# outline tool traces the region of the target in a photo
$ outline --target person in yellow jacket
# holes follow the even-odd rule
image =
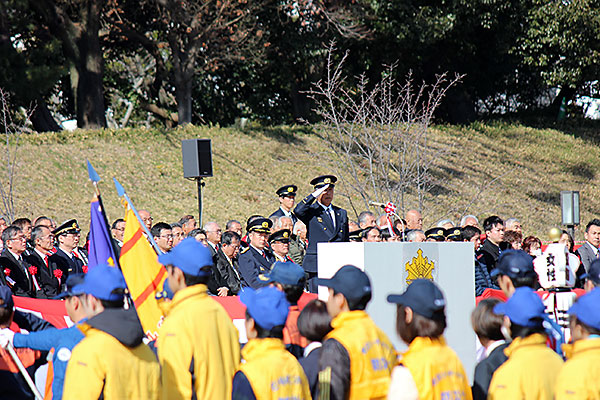
[[[564,352],[568,359],[560,371],[555,391],[555,400],[600,399],[600,353],[600,288],[596,288],[578,299],[569,310],[571,332],[574,343],[569,345],[563,345]]]
[[[417,279],[411,283],[403,294],[397,295],[389,295],[386,301],[397,304],[397,331],[402,340],[409,345],[408,350],[401,356],[399,365],[394,368],[387,399],[419,399],[423,400],[446,399],[472,400],[472,394],[468,379],[461,361],[453,350],[446,344],[443,334],[446,327],[445,304],[445,299],[442,292],[433,282],[423,279]]]
[[[329,297],[327,303],[327,309],[332,318],[331,325],[333,329],[328,333],[323,342],[319,366],[319,387],[320,395],[332,399],[382,399],[386,397],[390,381],[391,372],[397,360],[397,354],[390,340],[383,331],[379,329],[364,310],[372,297],[370,278],[362,271],[353,265],[346,265],[336,272],[331,279],[318,279],[317,284],[329,287]]]
[[[187,238],[182,241],[169,252],[158,256],[159,262],[166,266],[168,274],[168,284],[174,295],[160,330],[157,345],[159,361],[162,368],[162,399],[192,399],[223,400],[229,398],[231,391],[231,382],[240,360],[239,335],[225,309],[207,294],[207,282],[209,278],[213,260],[209,249],[193,238]]]
[[[507,340],[513,340],[505,350],[508,359],[493,374],[488,393],[488,400],[503,399],[524,399],[549,400],[553,399],[554,389],[558,375],[563,363],[562,359],[554,351],[547,347],[547,338],[543,324],[545,317],[545,307],[540,298],[530,287],[520,287],[515,289],[514,293],[506,303],[497,304],[494,308],[494,313],[504,315],[502,330]]]
[[[247,306],[245,323],[246,333],[249,340],[242,350],[243,361],[233,380],[231,400],[311,399],[309,384],[302,367],[296,359],[285,347],[282,338],[290,304],[286,299],[285,294],[274,287],[265,287],[255,291],[250,288],[245,288],[240,294],[240,301]]]
[[[124,309],[124,293],[126,286],[123,276],[118,268],[105,265],[97,265],[89,270],[82,283],[74,286],[72,290],[73,295],[78,295],[88,320],[78,326],[86,336],[74,347],[66,371],[62,398],[66,400],[105,399],[160,399],[160,367],[152,350],[143,341],[144,333],[135,309]]]

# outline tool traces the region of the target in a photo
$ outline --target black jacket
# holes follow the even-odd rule
[[[329,388],[330,392],[328,398],[332,400],[342,400],[347,399],[349,393],[350,383],[350,358],[348,352],[341,343],[331,338],[324,341],[321,350],[321,354],[319,362],[319,370],[322,371],[329,367],[331,368],[331,380]]]
[[[314,400],[318,399],[318,389],[319,383],[318,379],[319,371],[319,363],[322,347],[314,348],[306,357],[304,357],[298,360],[304,370],[309,383],[312,399]]]
[[[494,244],[488,239],[484,241],[484,242],[480,249],[477,251],[476,256],[477,260],[484,265],[487,269],[489,273],[495,268],[497,261],[499,257],[499,247]]]
[[[8,269],[10,272],[7,280],[5,275],[5,277],[7,284],[10,280],[15,281],[11,288],[14,295],[28,297],[35,297],[35,288],[31,279],[30,274],[26,273],[24,269],[28,269],[31,265],[22,257],[22,261],[20,262],[6,249],[4,249],[0,257],[0,266],[3,272]]]
[[[473,387],[472,386],[473,400],[483,400],[487,399],[488,391],[492,376],[499,366],[503,364],[507,360],[507,356],[504,353],[504,349],[509,345],[506,343],[499,346],[492,351],[487,358],[478,363],[475,369]]]
[[[50,262],[55,264],[63,273],[61,279],[64,283],[70,274],[78,274],[83,273],[83,261],[78,258],[74,256],[72,258],[67,255],[62,249],[58,248],[57,249],[56,253],[49,257]]]
[[[226,286],[229,288],[229,295],[237,295],[242,287],[247,287],[248,285],[239,272],[239,265],[237,259],[233,259],[231,264],[226,256],[220,248],[214,258],[215,262],[215,265],[221,276],[225,281]]]
[[[61,284],[54,274],[54,271],[59,269],[54,262],[52,262],[50,256],[48,259],[48,267],[45,262],[35,250],[29,255],[24,258],[28,263],[36,267],[37,269],[36,279],[41,288],[37,297],[42,298],[52,298],[61,293]],[[64,281],[61,276],[61,281],[64,282]]]
[[[266,249],[264,249],[265,257],[264,257],[255,249],[251,245],[240,253],[239,258],[239,271],[242,278],[247,282],[249,286],[255,289],[266,286],[266,282],[258,277],[266,273],[270,272],[272,265],[275,261],[275,260],[271,253]]]

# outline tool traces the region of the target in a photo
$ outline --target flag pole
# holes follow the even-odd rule
[[[35,385],[35,384],[31,378],[17,354],[12,344],[8,343],[6,349],[9,354],[18,368],[23,377],[36,398],[36,400],[43,400],[43,397]]]
[[[95,189],[95,193],[102,211],[101,213],[103,217],[104,222],[107,231],[110,236],[111,232],[110,225],[107,219],[106,213],[100,193],[98,186],[98,183],[101,179],[91,164],[88,159],[87,164],[89,178],[92,182]],[[120,270],[120,264],[119,259],[115,256],[118,254],[111,236],[109,241],[115,257],[115,264]]]
[[[143,221],[140,216],[137,210],[132,203],[129,197],[126,193],[122,185],[118,181],[117,179],[113,177],[113,180],[119,196],[124,198],[128,205],[134,213],[147,237],[148,240],[153,247],[157,254],[162,254],[163,252],[158,246],[154,240],[151,233],[148,229]]]

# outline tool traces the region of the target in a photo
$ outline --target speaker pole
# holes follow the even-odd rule
[[[202,217],[202,187],[206,184],[203,182],[201,177],[198,178],[196,178],[197,183],[198,195],[198,205],[199,213],[198,226],[202,227],[203,226]]]

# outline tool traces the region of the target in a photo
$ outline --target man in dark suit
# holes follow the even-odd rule
[[[331,204],[334,196],[334,185],[337,179],[334,175],[324,175],[313,179],[310,183],[314,186],[315,191],[302,200],[295,208],[294,213],[307,226],[308,246],[303,262],[303,267],[308,274],[308,287],[309,291],[314,293],[318,290],[315,281],[317,274],[317,243],[324,242],[345,242],[349,241],[348,219],[346,210],[340,208]]]
[[[583,287],[583,282],[580,276],[588,272],[592,262],[600,257],[600,253],[598,248],[600,245],[600,219],[593,219],[586,225],[586,229],[584,235],[586,242],[576,250],[577,257],[579,257],[584,268],[579,268],[577,272],[577,287]]]
[[[292,226],[296,223],[298,219],[296,215],[294,215],[293,211],[297,189],[297,185],[286,185],[279,188],[276,193],[279,196],[280,208],[271,214],[268,218],[285,216],[292,219]]]
[[[37,271],[35,276],[41,289],[38,293],[38,298],[52,298],[61,293],[61,284],[62,272],[55,264],[50,262],[50,258],[54,245],[54,236],[49,228],[40,225],[35,227],[32,231],[32,241],[34,248],[30,255],[25,256],[25,260],[30,264],[36,267]]]
[[[267,244],[270,231],[272,224],[271,220],[263,217],[259,217],[252,220],[247,227],[249,246],[240,253],[239,260],[239,271],[241,276],[248,284],[251,288],[256,289],[267,285],[266,278],[261,279],[262,276],[270,271],[275,260],[273,256],[267,248]]]
[[[36,290],[30,270],[31,265],[24,260],[23,255],[26,249],[26,238],[22,230],[18,226],[10,225],[2,234],[2,238],[4,245],[4,249],[0,257],[0,263],[4,276],[6,282],[15,296],[35,297]]]
[[[504,221],[497,216],[490,216],[484,220],[483,225],[486,235],[486,239],[480,248],[476,253],[476,259],[487,268],[489,274],[496,266],[496,265],[500,252],[499,244],[504,240]]]
[[[237,295],[242,287],[247,287],[248,285],[240,274],[237,258],[239,252],[241,237],[235,232],[227,231],[222,234],[220,247],[214,258],[216,267],[226,283],[226,285],[229,290],[228,295]]]
[[[55,236],[58,242],[58,247],[56,253],[49,257],[50,262],[55,264],[63,273],[61,278],[64,283],[70,274],[77,274],[84,273],[84,263],[74,252],[79,243],[80,235],[80,230],[77,222],[74,218],[65,222],[52,232]],[[87,272],[87,265],[85,269]]]

